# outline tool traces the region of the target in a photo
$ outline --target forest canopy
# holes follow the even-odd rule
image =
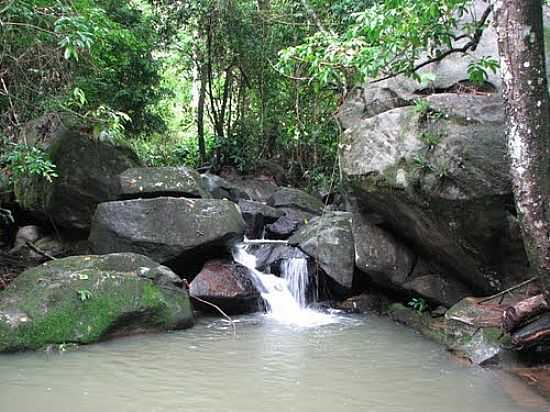
[[[486,14],[462,28],[457,40],[457,24],[470,2],[465,0],[387,0],[383,1],[269,0],[132,0],[10,0],[0,7],[1,52],[0,57],[0,121],[3,144],[13,143],[26,123],[46,113],[71,113],[89,124],[97,135],[102,133],[134,147],[146,163],[152,166],[186,164],[194,167],[232,165],[243,171],[252,171],[260,159],[272,159],[287,169],[290,177],[301,184],[325,188],[334,175],[340,131],[334,115],[346,93],[356,84],[404,73],[425,81],[417,72],[419,64],[439,59],[453,52],[467,52],[476,45],[487,20]],[[487,56],[469,68],[472,81],[483,82],[487,72],[498,67],[495,57]],[[453,44],[460,39],[464,40],[459,51]]]

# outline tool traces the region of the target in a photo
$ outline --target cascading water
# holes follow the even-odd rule
[[[305,308],[307,303],[307,293],[309,282],[308,263],[306,258],[291,258],[290,259],[286,259],[281,262],[280,266],[282,277],[287,281],[288,289],[300,307]]]
[[[253,281],[267,305],[269,315],[280,322],[304,327],[318,326],[336,322],[335,317],[329,314],[322,313],[306,308],[306,294],[308,279],[306,259],[289,259],[283,268],[283,278],[263,273],[256,269],[256,257],[247,251],[247,245],[241,244],[234,247],[233,256],[235,261],[248,268]],[[289,288],[290,284],[294,293]]]

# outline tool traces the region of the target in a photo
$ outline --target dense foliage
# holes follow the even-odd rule
[[[235,166],[244,172],[252,172],[260,159],[269,159],[281,165],[296,184],[328,186],[334,176],[340,131],[333,115],[346,92],[358,82],[402,73],[417,76],[419,65],[457,50],[455,43],[475,45],[487,21],[483,17],[457,30],[458,19],[470,2],[466,0],[336,0],[179,0],[11,0],[0,8],[0,31],[2,38],[0,61],[0,115],[3,134],[13,139],[26,122],[50,111],[69,111],[85,118],[96,134],[105,133],[125,138],[149,165]],[[472,81],[483,82],[486,70],[495,70],[497,61],[488,56],[470,67]]]
[[[136,132],[162,129],[162,119],[154,112],[154,105],[162,96],[160,85],[160,62],[152,56],[157,46],[157,36],[152,15],[145,12],[131,2],[119,0],[11,0],[0,9],[1,52],[0,57],[0,116],[3,134],[15,136],[22,125],[48,111],[70,111],[89,118],[90,122],[99,121],[110,123],[124,119],[123,112],[132,118],[132,122],[127,125],[129,130]]]

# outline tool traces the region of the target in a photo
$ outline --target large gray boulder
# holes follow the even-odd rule
[[[228,261],[220,260],[213,260],[206,263],[201,271],[193,280],[190,285],[189,292],[191,296],[201,299],[218,306],[227,313],[234,314],[253,312],[257,311],[260,307],[261,297],[259,292],[253,283],[246,267],[239,264]],[[201,308],[212,312],[213,308],[203,303]]]
[[[36,349],[49,345],[71,343],[88,344],[112,337],[137,333],[173,329],[180,329],[191,326],[193,321],[192,309],[187,292],[178,285],[179,279],[173,272],[148,258],[134,254],[113,254],[102,256],[78,256],[52,261],[26,271],[19,275],[6,290],[0,293],[0,352]]]
[[[352,288],[354,269],[354,243],[352,233],[352,214],[345,212],[333,212],[315,218],[296,232],[289,240],[289,244],[298,246],[302,250],[317,261],[325,273],[340,286],[343,291],[348,291]]]
[[[501,70],[487,71],[487,83],[481,88],[470,83],[468,73],[468,67],[482,58],[487,57],[499,58],[498,52],[497,35],[494,26],[490,24],[485,27],[476,49],[463,53],[454,53],[439,61],[426,65],[417,72],[421,77],[430,80],[420,83],[410,77],[400,76],[369,84],[364,87],[358,87],[349,94],[339,111],[338,117],[345,129],[352,127],[362,120],[395,108],[414,104],[420,96],[436,92],[456,92],[460,94],[465,94],[473,92],[501,94],[502,88]],[[463,23],[469,24],[472,20],[472,16],[479,18],[490,4],[485,0],[475,0],[463,17]],[[550,8],[545,6],[545,33],[549,33],[550,21]],[[471,38],[463,38],[453,43],[453,47],[458,48],[463,47]],[[546,67],[550,67],[550,42],[546,40]],[[419,57],[419,63],[425,61],[426,57]],[[550,71],[547,71],[547,77],[550,81]]]
[[[346,130],[344,135],[342,164],[364,213],[376,213],[383,217],[387,226],[410,244],[418,253],[443,265],[461,281],[478,293],[487,293],[517,281],[526,273],[527,263],[516,223],[506,152],[503,105],[501,99],[494,95],[460,95],[451,93],[430,95],[424,98],[427,109],[423,112],[412,106],[396,108],[362,120]]]
[[[160,167],[156,168],[132,168],[125,171],[119,176],[120,190],[120,198],[125,199],[146,198],[166,196],[194,198],[209,198],[210,196],[207,191],[203,188],[201,178],[199,174],[193,170],[185,167]]]
[[[478,47],[467,54],[456,53],[422,68],[418,74],[431,81],[423,83],[401,76],[359,87],[347,97],[339,113],[339,119],[345,131],[342,159],[343,169],[360,201],[365,213],[378,213],[384,217],[389,228],[420,254],[435,259],[477,294],[489,293],[522,280],[529,270],[515,213],[507,161],[501,74],[488,71],[487,83],[481,87],[469,83],[468,66],[483,57],[499,58],[495,29],[490,24],[484,31]],[[472,3],[472,12],[465,14],[464,23],[471,21],[473,15],[480,17],[489,5],[487,1],[477,0]],[[468,39],[463,38],[454,46],[459,46]],[[545,57],[550,60],[550,51]]]
[[[99,205],[94,217],[90,237],[90,241],[95,253],[133,252],[142,254],[162,263],[166,263],[178,258],[183,259],[190,258],[208,247],[224,247],[243,236],[245,224],[239,210],[235,204],[227,200],[160,197],[152,199],[143,199],[109,202]]]
[[[15,185],[15,192],[16,198],[22,208],[47,221],[53,220],[55,224],[69,229],[88,230],[97,204],[116,199],[118,195],[117,176],[126,169],[139,166],[140,162],[134,152],[127,147],[118,146],[99,141],[90,135],[81,133],[78,129],[62,129],[56,135],[55,139],[48,142],[46,150],[51,160],[56,166],[56,170],[59,176],[50,182],[38,177],[18,179]]]

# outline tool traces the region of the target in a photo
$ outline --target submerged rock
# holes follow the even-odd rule
[[[353,283],[354,265],[354,242],[352,232],[352,214],[345,212],[332,212],[319,217],[313,218],[311,222],[303,227],[289,239],[289,244],[296,245],[307,254],[317,261],[325,273],[341,287],[344,292],[350,291]]]
[[[428,337],[445,346],[456,355],[467,360],[473,364],[479,365],[510,361],[514,358],[513,354],[505,349],[506,343],[506,338],[502,338],[501,331],[501,317],[506,305],[488,304],[478,304],[476,298],[466,298],[447,311],[444,317],[433,318],[428,312],[421,313],[399,304],[392,304],[387,310],[391,318],[416,330]]]
[[[192,325],[192,310],[187,292],[174,284],[180,280],[173,272],[144,256],[133,254],[112,254],[101,256],[78,256],[52,261],[26,271],[19,275],[7,289],[0,293],[0,352],[38,349],[47,345],[68,343],[87,344],[112,337],[142,332],[184,328]]]
[[[90,241],[95,253],[131,252],[143,254],[162,263],[167,263],[174,259],[190,259],[205,248],[212,247],[223,248],[242,237],[245,229],[245,223],[236,205],[230,201],[213,199],[193,199],[162,197],[153,199],[144,199],[110,202],[99,205],[93,220]],[[185,265],[181,268],[185,271]]]
[[[258,311],[261,299],[260,294],[254,285],[248,273],[248,269],[239,264],[228,261],[220,260],[214,260],[206,263],[202,270],[191,282],[189,292],[192,297],[197,297],[218,306],[227,313],[234,314],[253,312]],[[206,311],[213,311],[213,308],[199,302],[197,304]]]
[[[47,147],[47,153],[52,161],[56,166],[58,177],[49,182],[42,178],[37,177],[17,179],[15,186],[16,199],[23,209],[46,221],[53,220],[55,224],[69,229],[88,230],[97,205],[103,202],[117,199],[118,193],[116,178],[119,174],[129,168],[139,166],[140,162],[134,152],[127,147],[123,147],[101,142],[89,135],[80,133],[78,129],[74,130],[63,129],[56,136],[55,140],[51,141]]]
[[[136,168],[128,169],[119,176],[120,190],[120,196],[122,199],[141,198],[148,198],[166,196],[194,198],[209,198],[210,196],[207,191],[203,188],[201,179],[199,174],[193,170],[185,167],[159,167],[157,168]]]

